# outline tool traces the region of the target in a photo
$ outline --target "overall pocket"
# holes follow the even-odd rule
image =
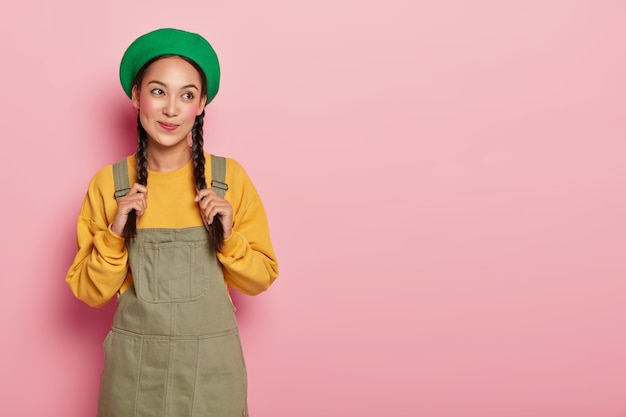
[[[139,298],[150,303],[188,302],[199,299],[206,294],[209,288],[209,263],[207,259],[210,250],[206,241],[194,242],[176,241],[178,242],[138,242],[136,249],[136,262],[131,262],[131,268],[136,293]]]

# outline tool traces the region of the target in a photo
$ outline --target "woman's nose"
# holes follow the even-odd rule
[[[165,104],[165,105],[163,109],[163,113],[167,116],[172,117],[177,115],[178,113],[178,107],[175,98],[169,98]]]

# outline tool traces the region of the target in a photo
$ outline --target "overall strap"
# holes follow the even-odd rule
[[[226,160],[224,157],[216,156],[211,154],[211,187],[216,193],[219,197],[224,198],[225,193],[228,189],[228,185],[225,183],[226,169]]]
[[[124,159],[114,164],[113,168],[115,191],[114,195],[118,203],[120,198],[125,196],[130,190],[130,187],[128,175],[128,171],[127,158]]]

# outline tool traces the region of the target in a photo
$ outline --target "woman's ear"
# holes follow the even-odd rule
[[[207,95],[204,95],[200,98],[201,102],[200,100],[201,105],[199,107],[197,114],[197,116],[201,115],[204,110],[206,106]]]
[[[132,104],[135,109],[139,110],[139,92],[136,84],[135,83],[132,87],[132,91],[131,98]]]

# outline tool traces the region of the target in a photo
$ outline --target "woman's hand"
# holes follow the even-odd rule
[[[135,209],[137,216],[141,216],[147,207],[147,189],[145,186],[135,183],[131,188],[127,195],[121,198],[118,202],[118,208],[110,230],[122,237],[124,228],[128,218],[128,214]]]
[[[212,223],[218,213],[219,214],[219,218],[223,226],[225,240],[232,234],[233,216],[233,212],[231,204],[227,200],[220,198],[211,188],[201,190],[197,190],[197,195],[195,199],[199,206],[202,219],[206,227]]]

